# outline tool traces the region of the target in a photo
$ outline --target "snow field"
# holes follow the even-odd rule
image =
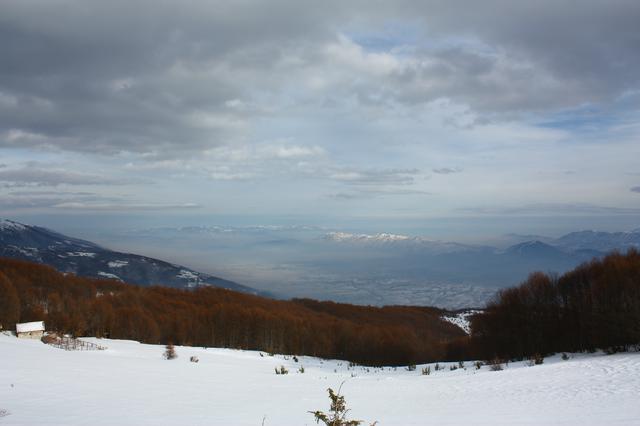
[[[0,414],[0,425],[58,424],[63,425],[261,425],[278,426],[315,424],[310,410],[327,410],[329,405],[326,389],[342,387],[352,418],[379,422],[379,426],[398,425],[635,425],[640,424],[640,353],[606,354],[578,354],[564,362],[559,355],[545,359],[544,365],[529,367],[523,362],[509,364],[504,371],[492,372],[485,366],[479,371],[468,361],[465,369],[449,370],[450,363],[441,363],[444,369],[436,372],[432,363],[430,376],[421,375],[421,364],[413,372],[405,369],[350,367],[348,362],[299,356],[297,364],[292,357],[261,355],[257,352],[210,348],[176,347],[179,359],[169,361],[162,358],[164,347],[128,341],[89,338],[84,339],[108,347],[105,351],[67,352],[33,341],[0,334]],[[283,365],[290,371],[288,375],[275,375],[274,368]],[[200,363],[190,363],[189,358],[195,354]],[[304,366],[305,374],[296,372],[300,365]]]

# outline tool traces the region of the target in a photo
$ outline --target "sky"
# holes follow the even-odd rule
[[[104,227],[129,224],[240,223],[306,223],[456,236],[483,226],[486,232],[560,232],[573,227],[623,230],[640,227],[640,5],[637,1],[410,1],[175,1],[4,0],[0,4],[0,216],[46,225]]]

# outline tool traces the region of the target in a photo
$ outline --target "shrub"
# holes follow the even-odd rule
[[[282,365],[278,368],[279,367],[275,367],[275,373],[278,375],[284,375],[288,374],[289,371]]]
[[[199,362],[199,358],[196,356],[191,356],[190,358],[190,362],[197,363]]]
[[[53,334],[48,334],[43,336],[41,339],[42,342],[46,344],[49,344],[56,343],[59,338],[56,333],[51,333]]]
[[[569,359],[569,357],[567,353],[562,353],[561,359],[565,361]]]
[[[415,364],[411,364],[406,367],[407,372],[408,371],[414,371],[416,370],[416,366]]]
[[[337,394],[330,388],[328,388],[329,396],[331,401],[329,413],[325,413],[321,411],[310,411],[309,413],[313,414],[317,423],[323,422],[322,423],[327,426],[358,426],[362,424],[362,420],[347,420],[347,414],[349,410],[346,406],[346,402],[344,396],[340,395],[340,388]],[[378,422],[374,422],[371,426],[373,426]]]
[[[435,367],[435,371],[439,371],[441,368],[439,364],[440,363],[436,363],[434,369]]]
[[[537,353],[530,358],[534,363],[535,365],[539,365],[543,364],[544,360],[544,358],[541,354]]]
[[[304,374],[305,372],[305,370],[303,366],[300,366],[300,368],[298,370],[299,373]]]
[[[476,361],[474,364],[474,365],[476,369],[477,370],[481,369],[482,365],[482,362],[480,361]]]
[[[430,375],[431,371],[431,368],[429,366],[425,366],[427,367],[422,368],[421,372],[423,376],[424,375]]]
[[[465,365],[463,361],[459,361],[458,366],[458,368],[464,369],[465,367]]]
[[[449,369],[451,370],[449,371],[453,371],[457,370],[458,367],[456,365],[452,364],[453,365],[450,365]]]
[[[618,345],[620,346],[611,346],[605,349],[604,352],[609,355],[611,355],[620,352],[625,352],[627,351],[627,347],[623,345]]]
[[[501,371],[504,369],[502,360],[498,358],[495,358],[491,360],[486,363],[490,366],[490,371]]]
[[[166,345],[165,351],[163,355],[165,359],[170,360],[177,358],[178,356],[172,343],[170,343]]]

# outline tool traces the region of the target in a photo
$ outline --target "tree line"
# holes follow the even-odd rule
[[[221,347],[344,359],[367,365],[405,365],[444,360],[489,359],[519,359],[558,352],[572,352],[611,348],[616,350],[640,343],[640,253],[634,249],[624,254],[616,252],[584,264],[560,276],[536,272],[518,286],[499,291],[482,312],[471,318],[471,335],[467,336],[457,327],[440,319],[445,311],[437,308],[401,306],[371,307],[303,299],[282,301],[211,287],[184,290],[162,287],[140,287],[109,280],[97,280],[60,273],[47,266],[16,260],[0,258],[0,326],[12,330],[17,322],[44,320],[48,329],[77,336],[85,335],[136,340],[147,343]]]
[[[532,274],[519,286],[502,290],[488,304],[483,313],[472,317],[472,334],[470,338],[459,339],[449,344],[448,358],[463,358],[490,359],[494,357],[515,359],[561,352],[592,351],[596,349],[623,350],[631,345],[640,344],[640,252],[632,249],[625,253],[615,252],[601,259],[594,259],[560,276],[538,272]]]
[[[191,291],[157,286],[140,287],[109,280],[97,280],[59,273],[50,267],[18,260],[0,258],[0,323],[6,329],[13,329],[16,322],[44,320],[48,329],[79,336],[92,336],[135,340],[147,343],[221,347],[344,359],[367,365],[403,365],[434,361],[445,355],[448,342],[465,334],[457,327],[440,319],[444,311],[438,308],[398,306],[381,307],[361,306],[303,299],[287,301],[275,300],[213,287],[201,287]]]

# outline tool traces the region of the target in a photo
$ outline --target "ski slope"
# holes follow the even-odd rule
[[[326,389],[342,387],[352,418],[379,422],[380,426],[409,425],[640,425],[640,353],[604,354],[579,354],[564,362],[557,356],[546,359],[543,365],[530,367],[522,363],[512,363],[503,371],[492,372],[485,366],[477,371],[469,361],[464,369],[449,371],[450,363],[440,364],[446,368],[438,372],[431,363],[431,375],[421,375],[421,365],[414,372],[405,369],[349,367],[348,362],[301,357],[297,364],[291,357],[260,355],[260,352],[184,347],[176,347],[179,358],[170,361],[162,358],[165,347],[134,342],[91,338],[85,339],[109,348],[104,351],[68,352],[45,345],[39,341],[25,340],[0,333],[0,425],[255,425],[278,426],[315,424],[310,410],[327,410],[329,405]],[[273,372],[280,364],[289,369],[289,374],[282,376]],[[198,356],[199,363],[189,362],[190,356]],[[301,364],[305,370],[303,374],[296,371]]]

